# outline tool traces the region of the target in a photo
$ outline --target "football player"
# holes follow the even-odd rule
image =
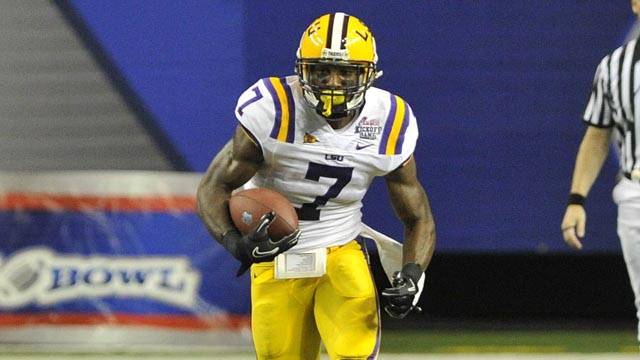
[[[390,288],[383,291],[384,308],[391,316],[402,318],[415,309],[419,281],[430,261],[435,247],[435,227],[427,196],[416,175],[416,164],[413,154],[418,136],[417,122],[411,107],[401,97],[372,86],[381,73],[377,68],[377,55],[374,37],[366,25],[356,17],[339,12],[324,15],[313,21],[303,33],[297,53],[296,75],[279,78],[273,77],[259,80],[240,96],[235,113],[239,123],[233,137],[217,155],[204,176],[198,190],[199,213],[212,235],[245,266],[251,265],[252,333],[258,359],[317,359],[323,343],[331,359],[371,359],[377,356],[380,343],[380,318],[376,291],[363,247],[357,240],[363,226],[361,219],[362,200],[373,179],[378,176],[384,177],[395,212],[405,226],[402,266],[397,269]],[[243,187],[266,187],[282,193],[297,209],[300,231],[281,239],[269,239],[265,230],[273,220],[273,213],[264,217],[254,232],[242,236],[234,226],[228,212],[228,200],[233,189]]]

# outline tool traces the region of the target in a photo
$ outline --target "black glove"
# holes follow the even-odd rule
[[[270,225],[276,217],[275,212],[269,212],[261,217],[256,228],[248,234],[243,236],[238,230],[234,229],[227,232],[223,237],[221,243],[233,256],[242,263],[236,275],[240,276],[254,263],[271,261],[279,254],[289,249],[297,244],[300,233],[299,229],[288,235],[276,241],[270,239],[267,232]]]
[[[418,282],[423,273],[418,264],[414,263],[409,263],[404,265],[401,271],[395,272],[393,276],[392,287],[382,290],[382,296],[388,301],[384,308],[389,315],[394,318],[402,319],[413,310],[417,312],[422,312],[421,308],[413,305],[414,298],[418,292]]]

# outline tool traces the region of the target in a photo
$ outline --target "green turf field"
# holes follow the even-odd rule
[[[391,353],[499,353],[503,352],[530,353],[549,353],[578,352],[582,353],[623,352],[638,352],[638,344],[635,331],[612,330],[608,331],[591,331],[581,330],[561,331],[557,330],[547,331],[446,331],[432,330],[428,331],[389,331],[383,332],[381,351]]]
[[[422,360],[445,359],[457,360],[478,359],[502,359],[506,360],[517,359],[544,360],[557,359],[602,360],[619,359],[623,360],[636,359],[640,354],[634,330],[612,330],[592,331],[582,330],[560,331],[490,331],[470,330],[388,331],[384,331],[379,360]],[[56,360],[70,359],[77,360],[121,360],[144,359],[182,360],[199,359],[239,360],[256,359],[250,348],[184,347],[142,347],[112,346],[75,348],[71,346],[60,347],[50,346],[0,345],[0,360],[39,360],[43,359]]]

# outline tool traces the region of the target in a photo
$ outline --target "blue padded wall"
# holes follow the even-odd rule
[[[559,228],[575,156],[584,128],[580,120],[597,62],[606,54],[621,43],[633,20],[628,1],[601,1],[517,2],[509,1],[343,1],[321,2],[275,1],[103,2],[72,0],[75,7],[146,106],[194,171],[204,171],[211,159],[231,135],[235,120],[233,110],[237,96],[257,79],[271,75],[281,76],[293,73],[294,57],[300,34],[314,18],[329,11],[344,11],[364,19],[377,38],[381,68],[386,72],[377,85],[403,96],[412,106],[421,126],[421,137],[416,153],[421,179],[430,196],[438,227],[439,251],[545,252],[568,251],[562,240]],[[589,218],[586,251],[617,251],[619,247],[615,231],[615,208],[610,197],[617,165],[610,158],[588,201]],[[365,222],[400,239],[403,228],[393,216],[383,182],[376,182],[366,198]]]
[[[170,138],[176,151],[182,155],[192,169],[204,170],[214,154],[233,133],[234,109],[237,96],[244,90],[245,56],[243,47],[245,26],[244,1],[216,1],[198,0],[183,2],[167,0],[130,2],[126,1],[115,1],[101,2],[80,0],[71,2],[78,13],[82,17],[96,39],[113,62],[114,70],[122,74],[142,101],[143,105],[155,120],[158,127]]]

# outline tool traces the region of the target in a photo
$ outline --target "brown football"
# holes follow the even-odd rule
[[[242,190],[237,192],[232,195],[229,201],[229,209],[231,218],[235,225],[242,234],[246,234],[256,227],[261,216],[270,211],[275,212],[276,217],[269,227],[268,232],[271,239],[278,240],[298,229],[298,218],[295,210],[291,203],[281,194],[276,191],[265,188],[253,188],[255,189]]]

